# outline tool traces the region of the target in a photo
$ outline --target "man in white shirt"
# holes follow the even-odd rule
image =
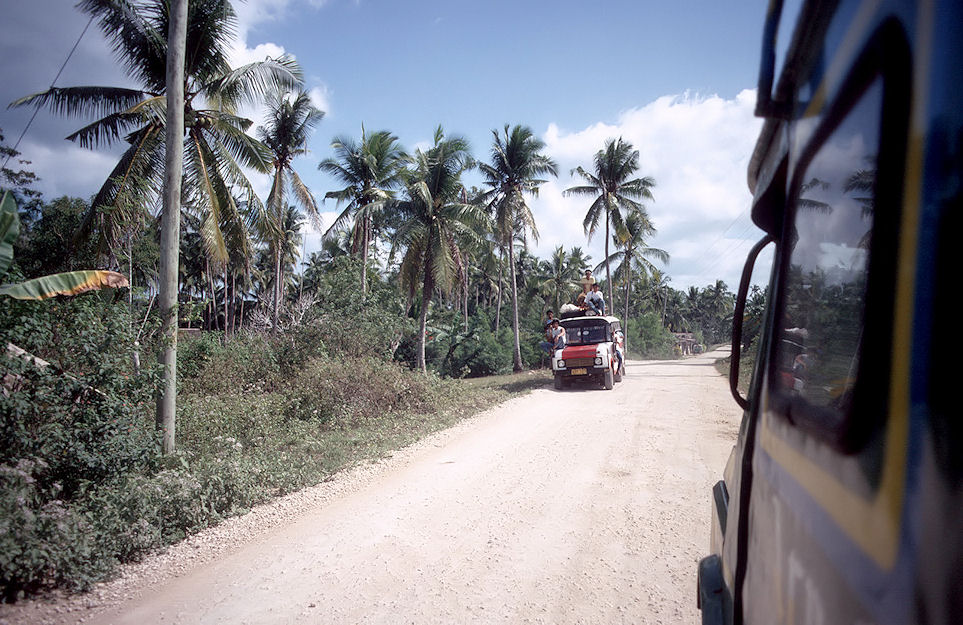
[[[586,297],[586,303],[599,315],[605,315],[605,304],[603,296],[597,283],[592,285],[592,290]]]
[[[564,327],[560,326],[558,319],[553,319],[551,326],[552,330],[552,334],[554,341],[554,349],[557,350],[564,349],[566,342],[566,332]]]

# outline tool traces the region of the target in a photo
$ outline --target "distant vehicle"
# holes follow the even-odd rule
[[[753,221],[767,234],[751,251],[738,293],[733,327],[730,387],[746,413],[722,480],[712,490],[711,554],[698,564],[698,600],[704,624],[963,623],[963,422],[955,391],[958,367],[944,348],[946,332],[958,325],[953,305],[961,265],[956,247],[963,214],[963,6],[959,0],[802,0],[793,15],[782,15],[783,1],[773,0],[766,21],[756,113],[766,119],[749,166]],[[753,264],[762,249],[773,249],[766,313],[757,342],[755,368],[747,395],[737,391],[743,316]],[[795,24],[787,51],[777,54],[774,42],[788,38],[784,23]]]
[[[583,316],[560,320],[560,325],[565,328],[567,341],[566,347],[553,353],[552,364],[555,388],[560,390],[571,383],[579,381],[591,381],[609,390],[613,389],[616,382],[620,382],[624,374],[624,339],[619,319],[611,316]]]

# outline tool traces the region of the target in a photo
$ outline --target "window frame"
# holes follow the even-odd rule
[[[813,435],[842,453],[851,454],[860,451],[885,422],[889,396],[881,390],[889,387],[894,299],[892,288],[896,278],[898,233],[902,207],[903,183],[911,90],[910,53],[908,40],[897,20],[885,22],[877,29],[853,65],[819,125],[800,154],[799,160],[792,169],[787,190],[780,242],[783,252],[777,255],[778,287],[772,326],[774,335],[768,360],[768,387],[774,411],[799,428]],[[778,386],[777,364],[781,356],[781,324],[786,312],[787,285],[792,252],[788,244],[799,210],[797,200],[811,163],[878,79],[883,79],[878,137],[877,173],[872,194],[874,209],[863,309],[863,336],[858,355],[859,361],[850,410],[839,419],[837,411],[812,404],[804,399],[783,392]]]

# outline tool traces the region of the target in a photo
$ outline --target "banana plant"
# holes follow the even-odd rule
[[[126,276],[116,272],[100,270],[84,270],[48,275],[18,283],[0,284],[0,295],[23,300],[39,300],[61,295],[75,295],[89,291],[105,288],[120,288],[130,286]],[[6,277],[13,260],[13,246],[18,237],[20,224],[16,203],[11,193],[4,191],[0,202],[0,282]]]

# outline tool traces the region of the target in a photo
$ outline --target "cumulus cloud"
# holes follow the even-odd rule
[[[248,48],[245,42],[237,40],[230,50],[229,55],[229,60],[232,67],[238,67],[271,58],[277,58],[285,54],[284,48],[274,43],[265,43],[259,44],[252,48]]]
[[[331,103],[330,91],[326,84],[321,83],[307,91],[313,105],[320,110],[324,112],[327,117],[330,117],[332,108]]]
[[[28,139],[21,146],[22,158],[29,156],[30,164],[25,168],[36,173],[41,180],[37,187],[43,190],[44,195],[49,199],[66,195],[83,197],[88,200],[109,176],[120,156],[119,151],[93,150],[82,148],[69,141],[61,141],[57,145]]]
[[[658,232],[649,245],[668,251],[673,258],[666,268],[676,289],[690,285],[703,286],[721,277],[734,289],[746,249],[759,237],[748,216],[751,197],[746,184],[746,168],[762,122],[753,116],[755,91],[745,90],[732,99],[688,94],[661,97],[649,104],[623,112],[614,123],[599,122],[581,130],[569,131],[551,123],[543,136],[547,152],[559,163],[560,177],[544,185],[539,198],[532,203],[542,235],[535,252],[545,258],[559,243],[567,249],[575,245],[587,246],[582,224],[590,199],[565,197],[561,191],[581,181],[570,176],[570,170],[580,165],[591,172],[594,154],[610,139],[621,137],[640,151],[640,175],[655,178],[654,202],[645,203]],[[604,258],[603,230],[595,234],[587,248],[596,263]]]

